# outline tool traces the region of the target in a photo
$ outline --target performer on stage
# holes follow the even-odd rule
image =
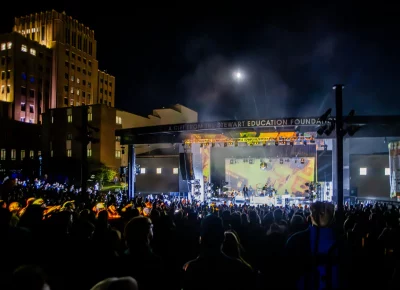
[[[249,192],[249,190],[247,186],[245,185],[244,184],[243,190],[243,194],[244,198],[249,198],[248,190]]]

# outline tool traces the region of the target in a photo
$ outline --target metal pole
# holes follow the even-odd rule
[[[343,212],[343,203],[344,199],[343,192],[343,136],[344,138],[343,129],[343,105],[342,94],[344,86],[342,84],[338,84],[333,87],[335,91],[336,120],[336,162],[337,168],[336,166],[337,188],[337,203],[339,212]]]
[[[134,145],[130,144],[129,146],[128,144],[128,196],[130,200],[134,198],[135,189],[136,167],[135,149]]]

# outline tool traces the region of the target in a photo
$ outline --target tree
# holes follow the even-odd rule
[[[105,166],[103,166],[93,175],[95,175],[95,179],[100,181],[101,183],[108,182],[112,182],[116,175],[117,177],[118,173],[116,170]]]

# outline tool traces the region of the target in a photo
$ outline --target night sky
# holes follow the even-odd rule
[[[387,6],[378,9],[375,2],[352,5],[350,0],[343,6],[316,1],[319,5],[264,2],[264,5],[246,5],[249,1],[212,4],[203,1],[166,4],[133,2],[96,2],[94,11],[77,2],[70,1],[41,8],[33,5],[17,3],[19,7],[9,7],[0,20],[1,33],[12,31],[13,17],[53,9],[63,11],[93,29],[98,43],[98,59],[101,67],[116,77],[116,107],[135,113],[146,115],[153,109],[180,103],[198,111],[201,120],[257,118],[300,116],[318,116],[333,105],[332,84],[345,83],[344,106],[346,112],[354,108],[359,115],[400,114],[399,25],[397,9]],[[240,83],[232,81],[232,73],[238,67],[247,77]]]

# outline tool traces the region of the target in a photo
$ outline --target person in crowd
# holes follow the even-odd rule
[[[318,201],[310,206],[312,225],[304,231],[299,232],[291,236],[287,242],[287,256],[303,262],[303,266],[289,276],[291,279],[290,289],[312,289],[316,290],[323,289],[345,289],[347,280],[344,276],[351,260],[348,259],[345,242],[342,236],[336,232],[333,226],[335,218],[335,210],[333,204]]]
[[[190,261],[184,265],[183,282],[183,290],[202,289],[252,289],[255,285],[256,279],[251,268],[240,260],[229,257],[222,252],[222,247],[224,240],[224,227],[221,219],[213,215],[209,215],[202,221],[201,228],[201,251],[199,257],[194,260]],[[214,276],[218,273],[218,277]],[[206,279],[199,278],[203,277]]]

